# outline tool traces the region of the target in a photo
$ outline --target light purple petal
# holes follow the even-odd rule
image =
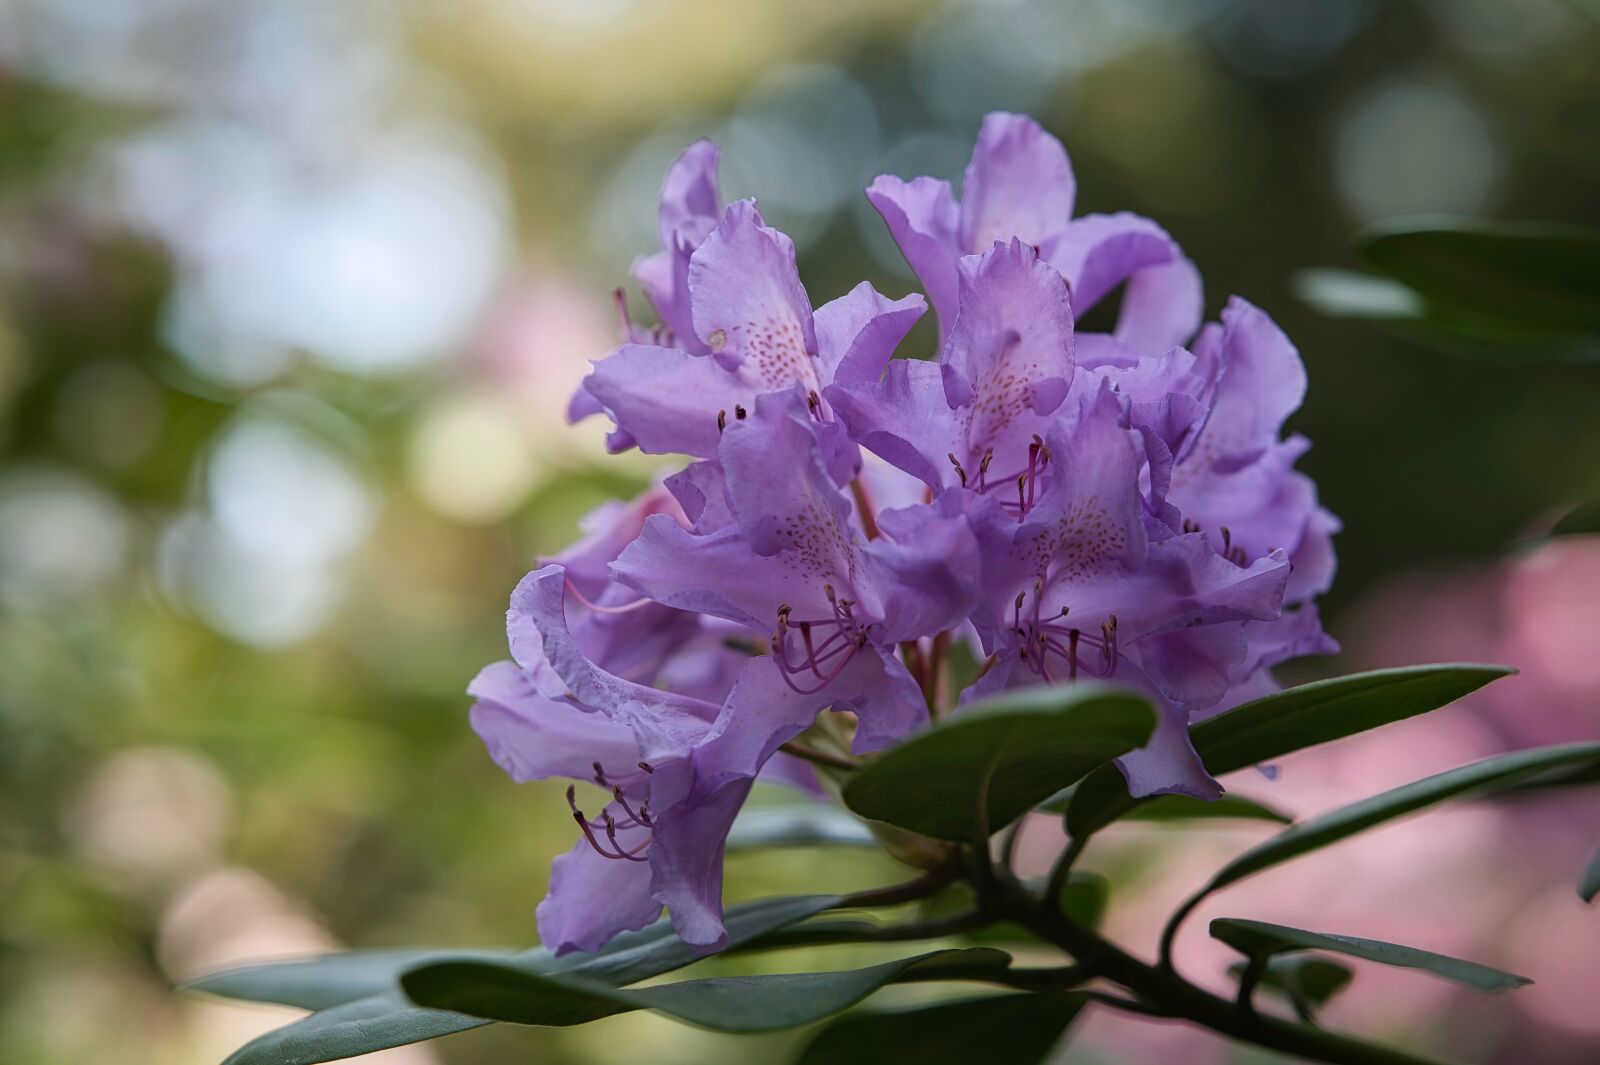
[[[785,602],[813,617],[828,612],[821,582],[803,569],[794,569],[754,553],[736,525],[702,536],[695,536],[664,517],[648,521],[641,536],[620,556],[612,571],[619,580],[662,604],[733,621],[761,633],[770,633],[775,626],[778,607]]]
[[[729,205],[722,221],[693,254],[689,268],[689,284],[695,331],[719,362],[726,367],[742,367],[750,380],[760,382],[765,390],[781,389],[795,383],[818,389],[817,346],[810,301],[799,279],[793,243],[788,237],[765,225],[753,201],[745,200]]]
[[[729,424],[717,453],[726,476],[728,501],[748,543],[759,556],[784,555],[783,565],[806,572],[819,583],[835,582],[842,596],[857,563],[859,537],[849,524],[850,507],[821,458],[809,416],[797,393],[769,393],[759,397],[746,418]]]
[[[716,531],[733,523],[734,519],[725,498],[725,481],[721,468],[713,461],[694,462],[681,471],[665,479],[665,487],[672,493],[682,509],[692,531],[698,535]]]
[[[880,381],[847,388],[835,384],[825,391],[825,398],[858,444],[936,490],[956,480],[956,473],[946,457],[957,438],[960,423],[945,398],[942,373],[937,363],[915,360],[893,360]]]
[[[717,710],[703,702],[619,678],[599,668],[584,655],[572,635],[565,616],[566,579],[563,567],[550,564],[525,576],[513,593],[507,623],[513,657],[527,669],[545,660],[579,702],[609,712],[632,700],[659,712],[674,713],[701,720],[711,720]],[[647,525],[661,521],[678,529],[674,520],[658,514]]]
[[[585,385],[610,414],[617,425],[646,453],[714,457],[719,439],[718,414],[723,411],[732,420],[736,406],[750,402],[755,387],[709,358],[670,348],[642,345],[627,345],[597,362]]]
[[[1157,726],[1148,745],[1118,759],[1116,763],[1126,779],[1130,794],[1136,798],[1162,794],[1180,794],[1206,800],[1215,799],[1223,793],[1223,789],[1207,770],[1192,745],[1188,730],[1189,716],[1183,709],[1148,691],[1157,709]]]
[[[697,246],[714,228],[721,213],[717,174],[721,151],[715,143],[702,138],[686,148],[668,170],[663,183],[658,220],[658,234],[663,248],[671,247],[676,236]]]
[[[677,935],[700,953],[714,952],[728,943],[722,919],[722,888],[724,849],[729,828],[750,791],[750,779],[732,780],[710,794],[699,796],[660,818],[655,826],[649,851],[652,897],[668,908]]]
[[[960,245],[965,254],[983,253],[997,241],[1006,242],[1015,238],[1038,247],[1063,229],[1071,218],[1075,196],[1075,179],[1067,154],[1059,141],[1026,116],[995,111],[984,118],[962,186]]]
[[[956,451],[971,473],[987,450],[994,449],[999,461],[1016,464],[1024,457],[1029,438],[1047,427],[1041,419],[1061,405],[1073,376],[1073,313],[1064,282],[1055,270],[1040,261],[1032,248],[1018,240],[960,261],[960,314],[940,356],[947,403],[963,409],[964,437]]]
[[[536,910],[540,941],[557,955],[596,951],[621,932],[641,929],[658,918],[662,905],[652,896],[652,869],[647,863],[604,858],[581,838],[569,852],[556,858],[552,864],[549,893]],[[631,849],[650,837],[648,831],[638,828],[618,830],[619,843]]]
[[[587,780],[594,776],[593,762],[630,768],[640,759],[631,730],[600,713],[541,693],[530,676],[510,661],[495,662],[480,672],[467,691],[476,700],[470,714],[471,725],[485,743],[493,760],[517,783],[559,777]]]
[[[867,198],[883,218],[899,248],[920,281],[937,314],[941,340],[954,323],[958,305],[956,262],[962,253],[958,235],[961,215],[948,182],[921,176],[909,182],[889,175],[879,175],[866,191]]]
[[[1133,274],[1127,281],[1114,335],[1125,344],[1147,353],[1158,353],[1186,343],[1194,336],[1204,314],[1203,280],[1193,262],[1181,256],[1170,262],[1147,267]]]
[[[926,309],[926,301],[914,293],[894,302],[881,295],[867,282],[863,282],[847,294],[820,307],[815,313],[815,326],[823,381],[836,380],[847,384],[870,383],[878,380],[900,343]]]

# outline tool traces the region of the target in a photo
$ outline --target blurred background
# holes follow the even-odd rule
[[[1027,110],[1064,139],[1077,169],[1080,210],[1134,209],[1164,223],[1203,269],[1211,314],[1235,291],[1268,309],[1301,345],[1313,386],[1294,426],[1317,443],[1305,464],[1346,526],[1329,623],[1348,651],[1314,671],[1442,659],[1506,660],[1524,671],[1462,708],[1284,763],[1281,782],[1241,776],[1241,791],[1305,813],[1508,746],[1594,737],[1600,716],[1600,541],[1565,539],[1531,555],[1506,549],[1544,514],[1600,493],[1600,367],[1466,362],[1313,313],[1291,295],[1293,270],[1350,263],[1349,237],[1368,222],[1421,212],[1600,223],[1600,17],[1580,0],[877,0],[421,0],[328,4],[310,0],[0,0],[0,1057],[33,1063],[210,1063],[293,1013],[175,996],[171,981],[223,962],[351,945],[526,945],[550,858],[571,843],[559,787],[513,787],[466,728],[465,682],[504,650],[502,605],[515,580],[598,502],[642,487],[662,464],[636,455],[604,458],[597,424],[568,428],[559,414],[573,385],[616,338],[610,291],[652,242],[663,169],[697,135],[722,142],[727,196],[758,195],[769,221],[794,236],[809,293],[821,304],[865,277],[896,297],[915,285],[860,191],[876,172],[958,178],[984,111]],[[1571,886],[1597,837],[1596,806],[1567,803],[1458,810],[1394,828],[1222,896],[1215,911],[1403,941],[1503,965],[1541,981],[1513,998],[1466,1000],[1417,976],[1363,972],[1331,1019],[1473,1061],[1591,1062],[1600,1056],[1600,924]],[[798,1037],[722,1039],[637,1014],[569,1030],[486,1029],[382,1056],[389,1063],[596,1063],[782,1060]],[[1131,889],[1109,917],[1115,930],[1147,944],[1158,911],[1262,830],[1169,833],[1130,828],[1089,858]],[[1093,1016],[1061,1058],[1068,1062],[1263,1061],[1185,1032]],[[731,860],[729,896],[878,884],[898,875],[883,858],[779,853]],[[1189,969],[1218,978],[1229,958],[1209,951],[1199,919]],[[1027,852],[1045,861],[1055,830],[1030,827]]]

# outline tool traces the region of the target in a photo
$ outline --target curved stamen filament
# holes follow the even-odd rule
[[[646,597],[642,597],[634,601],[618,606],[603,606],[588,599],[577,587],[569,577],[565,582],[565,586],[568,592],[584,606],[596,612],[610,614],[618,614],[627,613],[645,606],[650,605],[655,601]]]
[[[641,808],[644,818],[634,813],[624,801],[623,808],[630,816],[627,820],[620,822],[608,811],[603,811],[599,822],[590,821],[576,804],[575,786],[569,785],[565,796],[572,816],[589,845],[601,856],[608,859],[644,862],[649,860],[642,856],[649,846],[650,839],[646,839],[631,850],[623,847],[616,834],[618,830],[640,827],[649,829],[653,824],[648,818],[648,808],[646,803]],[[603,846],[595,831],[602,828],[605,832],[606,838],[612,846],[609,850]],[[613,794],[621,799],[621,786],[614,787]]]

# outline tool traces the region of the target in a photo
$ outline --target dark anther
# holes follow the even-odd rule
[[[957,473],[963,488],[967,487],[967,475],[961,463],[953,452],[951,452],[946,455],[954,467]]]
[[[735,418],[738,420],[744,420],[747,416],[748,411],[741,405],[735,405]]]
[[[601,787],[605,787],[609,786],[604,771],[600,762],[594,761],[592,764],[594,771],[594,779]]]
[[[653,773],[654,771],[653,767],[646,762],[640,760],[637,764],[640,769],[647,773]]]
[[[717,417],[717,424],[719,433],[725,430],[726,422],[726,410],[719,410]]]

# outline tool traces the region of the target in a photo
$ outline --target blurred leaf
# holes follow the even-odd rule
[[[1159,796],[1139,804],[1125,816],[1129,820],[1162,822],[1200,820],[1256,820],[1288,825],[1294,821],[1293,817],[1255,800],[1229,793],[1210,801],[1182,795]]]
[[[408,1001],[399,991],[400,959],[410,953],[433,958],[433,952],[378,951],[354,953],[274,966],[257,966],[216,974],[190,985],[198,990],[256,1001],[286,1002],[291,993],[299,1000],[288,1004],[331,1003],[346,990],[352,997],[255,1039],[229,1057],[224,1065],[312,1065],[418,1042],[478,1027],[489,1022],[455,1013],[420,1008]],[[542,947],[504,956],[440,952],[448,958],[487,958],[518,971],[553,971],[575,975],[598,983],[622,985],[659,975],[698,960],[692,950],[674,935],[670,921],[661,921],[643,930],[618,936],[599,953],[555,959]],[[841,900],[831,895],[758,900],[729,910],[725,919],[731,948],[833,907]],[[382,990],[372,990],[382,978]]]
[[[1205,765],[1213,774],[1222,775],[1309,747],[1438,709],[1516,670],[1503,666],[1466,663],[1450,663],[1377,670],[1309,683],[1269,695],[1208,719],[1190,728],[1192,740]]]
[[[845,803],[859,815],[943,840],[966,841],[985,836],[1017,819],[1038,803],[1098,767],[1146,742],[1154,727],[1155,713],[1143,699],[1127,691],[1096,686],[1036,687],[990,700],[891,749],[852,778],[842,791]]]
[[[1312,932],[1268,923],[1230,918],[1220,918],[1211,921],[1210,934],[1251,958],[1258,959],[1289,951],[1312,950],[1326,951],[1398,967],[1419,969],[1482,991],[1504,991],[1532,983],[1529,979],[1479,964],[1406,946],[1368,939]]]
[[[1334,318],[1395,319],[1415,319],[1421,317],[1425,309],[1423,302],[1414,291],[1397,281],[1359,272],[1329,268],[1311,268],[1296,272],[1291,278],[1291,287],[1298,298],[1323,315]]]
[[[1557,521],[1548,534],[1548,537],[1555,537],[1577,535],[1600,535],[1600,500],[1593,500],[1573,508]]]
[[[877,846],[876,838],[860,820],[840,808],[817,804],[746,808],[736,817],[727,841],[729,851],[775,847],[841,846]]]
[[[1044,1061],[1087,1000],[1070,993],[994,995],[905,1010],[853,1012],[827,1026],[803,1049],[795,1065],[934,1065],[981,1062],[997,1065],[1032,1065]]]
[[[1285,690],[1245,704],[1190,727],[1191,740],[1208,770],[1219,776],[1290,753],[1438,709],[1496,679],[1515,672],[1508,667],[1476,664],[1437,664],[1378,670],[1318,681]],[[1142,804],[1129,796],[1123,777],[1111,766],[1091,774],[1075,790],[1067,809],[1066,826],[1074,838],[1085,838]]]
[[[1387,277],[1329,269],[1302,270],[1292,281],[1299,298],[1328,316],[1367,318],[1403,340],[1469,356],[1506,361],[1542,360],[1600,361],[1600,231],[1546,224],[1508,224],[1466,219],[1439,222],[1380,227],[1357,239],[1366,261]]]
[[[1249,850],[1223,868],[1209,883],[1202,896],[1250,875],[1352,836],[1356,833],[1457,796],[1469,794],[1483,795],[1504,789],[1546,770],[1567,766],[1592,765],[1600,761],[1600,743],[1581,743],[1523,751],[1492,757],[1403,786],[1303,821]]]
[[[309,1065],[348,1058],[379,1050],[408,1045],[479,1027],[490,1022],[457,1014],[421,1009],[411,1004],[398,989],[345,1002],[262,1035],[230,1055],[222,1065]]]
[[[1600,894],[1600,851],[1597,851],[1581,877],[1579,885],[1579,893],[1584,902],[1592,902],[1596,896]]]
[[[560,1026],[580,1024],[632,1010],[649,1009],[695,1025],[720,1031],[745,1033],[770,1031],[812,1023],[852,1006],[887,984],[930,980],[979,979],[1007,968],[1011,956],[985,947],[937,951],[857,970],[715,978],[658,985],[637,989],[620,989],[576,976],[546,974],[485,962],[469,961],[436,963],[402,975],[402,986],[417,1003],[514,1023]]]
[[[1057,900],[1060,912],[1080,926],[1092,929],[1097,928],[1102,920],[1109,901],[1110,885],[1105,877],[1093,873],[1073,871],[1063,885]]]
[[[230,969],[187,982],[182,988],[232,999],[279,1004],[317,1011],[396,988],[399,972],[431,958],[459,957],[477,952],[417,948],[335,953],[299,961],[273,963]],[[528,953],[549,957],[548,952],[539,949]]]
[[[1600,330],[1600,231],[1555,225],[1495,223],[1468,219],[1429,225],[1384,226],[1370,231],[1359,240],[1364,258],[1374,267],[1420,294],[1436,314],[1447,311],[1467,321],[1492,326],[1585,330]]]
[[[1325,958],[1296,953],[1272,956],[1261,978],[1260,987],[1286,998],[1306,1015],[1325,1004],[1352,981],[1353,973],[1347,966]],[[1245,962],[1230,967],[1230,974],[1239,979],[1245,971]]]

